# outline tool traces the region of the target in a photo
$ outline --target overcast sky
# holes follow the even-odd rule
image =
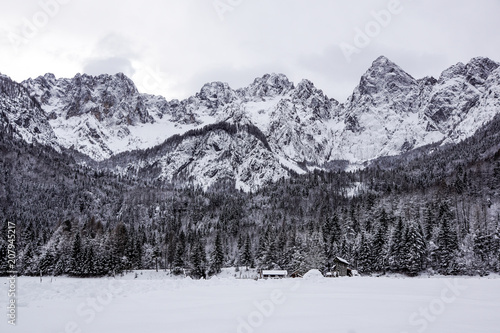
[[[72,77],[77,73],[97,74],[122,72],[131,77],[142,92],[160,94],[169,99],[187,97],[197,92],[205,82],[226,81],[234,88],[246,86],[256,78],[270,72],[284,73],[295,83],[306,77],[329,96],[344,102],[357,84],[360,77],[378,56],[385,55],[417,79],[429,75],[438,77],[442,70],[458,62],[467,62],[475,56],[485,56],[500,62],[500,0],[408,0],[360,1],[313,0],[42,0],[4,1],[0,9],[0,71],[18,81],[50,72],[59,77]]]

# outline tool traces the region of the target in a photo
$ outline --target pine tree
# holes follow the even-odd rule
[[[95,263],[95,257],[93,247],[92,245],[88,243],[85,247],[83,264],[82,275],[88,277],[92,276],[96,276],[96,273],[94,265]]]
[[[273,269],[276,263],[275,236],[273,232],[268,228],[261,236],[259,242],[258,258],[258,262],[259,268],[264,269]]]
[[[356,255],[357,263],[357,269],[361,272],[368,273],[372,271],[372,263],[371,248],[370,243],[365,234],[366,233],[362,233],[358,244],[357,257]]]
[[[217,233],[215,241],[215,245],[211,255],[210,266],[210,272],[208,272],[212,275],[219,274],[221,271],[223,267],[225,259],[224,255],[224,251],[220,235],[221,234]]]
[[[253,257],[252,253],[250,236],[248,234],[247,236],[243,247],[243,251],[241,254],[241,264],[245,266],[247,271],[249,269],[248,268],[253,266]]]
[[[386,245],[388,242],[388,235],[389,219],[384,209],[382,209],[378,219],[379,225],[376,233],[373,240],[372,245],[372,250],[371,254],[372,260],[372,266],[373,270],[378,271],[385,271],[387,267],[386,259],[387,253],[386,249]]]
[[[82,254],[83,256],[82,250],[82,246],[81,237],[79,232],[76,232],[76,234],[73,241],[72,248],[70,263],[70,274],[77,276],[81,276],[83,272],[82,269],[83,265]]]
[[[182,274],[184,273],[185,263],[186,241],[186,238],[184,233],[182,230],[179,235],[178,239],[176,243],[175,255],[173,265],[174,265],[173,272],[173,273],[177,275]]]
[[[314,232],[306,239],[307,249],[305,259],[305,265],[308,270],[313,269],[323,270],[326,265],[326,261],[325,248],[322,234],[319,232]]]
[[[194,245],[194,250],[193,248],[191,260],[192,270],[191,275],[196,278],[206,278],[206,255],[205,248],[201,240],[197,240]]]
[[[111,239],[112,247],[112,259],[113,271],[116,273],[121,273],[127,269],[129,260],[126,256],[129,243],[129,237],[127,227],[123,223],[119,223],[116,227],[114,231]]]
[[[427,203],[424,214],[424,218],[423,222],[425,235],[426,240],[430,240],[432,235],[432,230],[434,226],[434,210],[435,210],[432,204],[433,203]]]
[[[300,237],[296,236],[294,240],[290,247],[291,258],[289,266],[290,273],[296,272],[300,275],[305,274],[307,271],[305,255],[306,250],[304,249],[304,245]]]
[[[334,258],[338,254],[335,249],[341,239],[342,233],[339,222],[337,214],[334,214],[332,217],[325,219],[325,223],[323,224],[322,229],[325,247],[326,261],[331,264]]]
[[[455,269],[454,265],[456,252],[458,248],[458,239],[455,231],[450,227],[450,223],[448,218],[443,218],[440,231],[438,237],[438,248],[437,252],[439,260],[439,271],[445,274],[451,274],[455,273]]]
[[[403,265],[405,271],[411,276],[415,276],[422,270],[426,255],[426,244],[423,236],[414,223],[410,223],[407,228],[405,234],[405,241],[403,259],[404,264]]]
[[[181,274],[183,273],[184,265],[185,265],[184,258],[184,247],[179,241],[177,244],[174,261],[173,265],[174,265],[173,271],[175,275]]]

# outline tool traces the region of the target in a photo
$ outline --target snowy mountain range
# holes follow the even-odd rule
[[[379,57],[361,78],[360,82],[346,102],[342,104],[327,96],[310,81],[304,80],[295,85],[283,74],[267,74],[257,79],[247,87],[235,90],[225,83],[214,82],[204,85],[198,93],[182,101],[139,93],[133,82],[122,74],[93,76],[77,74],[73,79],[58,79],[51,74],[17,83],[0,74],[0,121],[8,122],[20,138],[28,142],[34,141],[60,149],[72,149],[84,154],[116,172],[142,174],[168,181],[186,181],[206,188],[222,180],[234,181],[237,188],[249,191],[288,176],[290,172],[305,173],[316,168],[327,169],[339,164],[357,167],[379,157],[395,155],[432,143],[456,143],[472,135],[500,111],[500,64],[487,58],[475,58],[466,64],[459,63],[445,70],[438,79],[430,77],[416,79],[385,57]]]

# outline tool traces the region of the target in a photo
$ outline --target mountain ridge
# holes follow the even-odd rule
[[[32,116],[49,125],[46,136],[52,131],[56,139],[47,140],[47,144],[75,150],[97,161],[104,161],[120,153],[151,148],[161,144],[174,135],[180,135],[181,143],[163,156],[144,156],[141,161],[128,160],[125,165],[112,165],[115,172],[155,165],[162,168],[160,179],[172,180],[179,168],[188,172],[184,178],[205,188],[220,179],[232,178],[240,189],[254,190],[263,184],[288,176],[290,172],[304,173],[319,168],[327,168],[338,161],[348,161],[352,167],[357,168],[379,157],[397,155],[418,147],[438,142],[456,143],[470,136],[500,111],[500,64],[485,57],[474,58],[467,64],[458,63],[445,70],[438,79],[431,77],[416,79],[386,57],[382,56],[375,60],[361,78],[352,95],[342,104],[327,96],[310,81],[305,79],[294,85],[284,74],[266,74],[254,80],[249,86],[234,90],[226,83],[214,81],[203,85],[199,92],[186,99],[168,101],[163,97],[139,93],[133,82],[123,74],[92,76],[78,73],[73,79],[57,79],[51,73],[20,83],[43,111]],[[256,172],[256,177],[243,177],[236,171],[242,165],[253,166],[243,173]],[[245,130],[227,133],[216,126],[225,123]],[[197,135],[182,136],[192,130],[198,130]],[[266,164],[269,169],[258,167]]]

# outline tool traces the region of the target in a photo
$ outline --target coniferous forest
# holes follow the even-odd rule
[[[236,190],[233,181],[221,182],[206,191],[181,183],[165,183],[143,174],[115,175],[102,165],[80,163],[81,157],[72,152],[57,152],[52,149],[16,139],[8,125],[0,128],[0,218],[1,224],[0,257],[7,257],[7,222],[16,223],[17,270],[24,275],[66,275],[84,277],[113,275],[134,269],[169,269],[175,274],[188,274],[195,278],[210,276],[228,266],[285,269],[291,272],[305,272],[314,267],[327,272],[336,256],[347,259],[361,274],[402,273],[411,276],[421,273],[481,275],[500,271],[500,117],[497,117],[472,137],[456,145],[436,145],[419,148],[397,157],[384,157],[357,171],[318,171],[304,175],[294,175],[249,194]],[[8,272],[7,262],[1,261],[0,274]]]

